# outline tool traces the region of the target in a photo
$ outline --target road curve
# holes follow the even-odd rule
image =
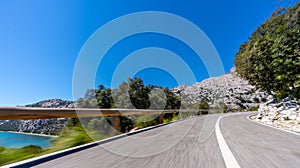
[[[105,167],[103,168],[118,167],[139,168],[143,167],[147,168],[168,167],[176,167],[180,168],[187,167],[225,167],[225,166],[214,132],[215,121],[219,118],[219,115],[212,115],[208,117],[199,117],[182,121],[137,134],[132,136],[123,138],[106,144],[87,149],[83,151],[75,153],[35,166],[38,167],[60,167],[64,168],[69,167]],[[174,138],[180,134],[185,136],[177,142],[171,145],[171,147],[156,154],[155,151],[156,148],[165,148],[165,144],[162,142],[170,143],[174,142]],[[157,135],[160,135],[148,143],[144,143],[143,139]],[[180,128],[193,126],[188,132],[181,132],[188,130]],[[149,156],[145,155],[142,151],[149,151]],[[202,129],[205,125],[208,129]],[[162,135],[161,132],[165,132]]]
[[[220,121],[220,129],[224,138],[240,166],[244,168],[286,168],[284,167],[293,168],[300,168],[300,136],[293,134],[280,130],[272,128],[253,122],[246,118],[249,114],[239,113],[241,114],[232,115],[223,117]]]
[[[71,167],[123,167],[138,168],[142,167],[149,168],[163,167],[194,168],[202,167],[207,168],[221,168],[226,166],[225,162],[229,162],[221,151],[223,147],[218,141],[220,136],[224,139],[231,154],[240,167],[262,167],[266,168],[283,167],[300,167],[300,136],[258,124],[247,119],[247,117],[251,113],[236,113],[238,114],[214,115],[208,115],[185,120],[164,126],[99,145],[33,166],[36,167],[60,167],[64,168]],[[220,116],[219,129],[221,134],[216,136],[215,126]]]

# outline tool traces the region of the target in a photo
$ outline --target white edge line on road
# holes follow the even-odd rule
[[[98,145],[100,145],[109,142],[111,142],[115,140],[120,139],[124,137],[136,134],[142,132],[157,128],[163,126],[179,122],[190,119],[193,119],[191,118],[184,118],[178,120],[153,126],[148,127],[141,129],[139,129],[135,131],[122,134],[108,138],[82,145],[74,147],[51,153],[40,156],[35,157],[21,161],[13,163],[6,165],[0,166],[0,168],[4,168],[19,167],[26,164],[51,157],[64,153],[70,152],[72,153],[76,153],[71,151],[77,150],[81,151],[82,148],[86,148],[82,150],[84,150]],[[40,162],[43,163],[43,162],[44,161]]]
[[[249,120],[252,122],[257,123],[264,126],[272,128],[283,131],[289,133],[300,136],[300,134],[298,133],[287,130],[282,129],[271,125],[267,125],[259,122],[257,121],[255,121],[249,118],[254,115],[248,115],[247,118]]]
[[[216,125],[215,126],[215,131],[217,139],[219,146],[220,149],[225,163],[227,168],[240,168],[240,166],[238,162],[236,160],[228,146],[222,134],[221,133],[219,125],[220,120],[222,117],[221,115],[217,121]]]

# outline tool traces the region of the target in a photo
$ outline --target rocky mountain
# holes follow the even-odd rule
[[[14,120],[0,121],[0,130],[5,131],[14,131],[18,132],[35,133],[40,134],[57,135],[63,126],[67,123],[68,119],[67,119],[61,118],[63,119],[46,119],[26,120]],[[52,108],[74,108],[75,106],[75,102],[58,99],[49,99],[51,100],[46,100],[38,102],[33,104],[27,105],[24,107],[31,107]]]
[[[212,107],[221,103],[221,102],[226,104],[227,107],[232,110],[247,109],[258,106],[260,102],[265,102],[273,98],[272,96],[262,91],[257,89],[253,86],[249,84],[246,80],[244,80],[237,75],[235,66],[230,71],[230,72],[224,75],[218,77],[214,77],[206,79],[191,86],[185,85],[181,85],[177,87],[172,89],[172,92],[179,96],[186,102],[190,104],[195,104],[200,103],[201,99],[208,102]]]
[[[235,67],[234,67],[226,74],[218,77],[214,77],[206,79],[201,82],[198,82],[191,86],[185,85],[181,85],[177,87],[172,89],[172,92],[182,98],[182,101],[189,105],[193,105],[198,103],[202,100],[207,101],[211,107],[219,105],[220,103],[224,103],[228,108],[230,110],[235,110],[248,109],[254,107],[258,107],[259,103],[270,101],[274,96],[267,94],[267,93],[257,89],[246,81],[239,77],[236,72]],[[0,121],[0,130],[26,132],[46,134],[57,134],[63,126],[67,123],[67,119],[39,119],[37,120],[27,120],[5,121]],[[51,99],[28,105],[26,107],[56,108],[75,108],[75,102],[57,99]]]
[[[38,102],[33,104],[25,105],[25,107],[33,107],[50,108],[74,108],[75,106],[75,102],[71,101],[64,100],[58,99],[48,99],[50,100],[46,100]]]

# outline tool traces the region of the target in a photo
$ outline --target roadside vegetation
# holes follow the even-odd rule
[[[31,146],[27,146],[20,148],[5,148],[0,146],[0,166],[1,166],[19,161],[31,158],[37,156],[44,151],[41,147],[37,146],[29,145]]]
[[[300,100],[300,3],[297,3],[294,7],[286,8],[281,8],[275,11],[269,19],[255,30],[255,31],[250,37],[248,41],[241,45],[235,59],[235,64],[237,68],[237,73],[242,77],[250,82],[250,84],[254,85],[270,93],[275,93],[279,100],[289,96],[291,96]]]
[[[241,45],[235,59],[235,64],[237,68],[237,73],[243,78],[247,80],[253,85],[270,93],[275,93],[280,100],[289,95],[300,100],[300,3],[297,3],[295,7],[285,9],[281,8],[275,11],[269,19],[259,27],[251,36],[248,41]],[[78,107],[91,108],[153,109],[178,109],[183,107],[187,109],[194,109],[199,110],[194,115],[203,115],[217,111],[223,113],[231,111],[224,103],[220,102],[217,106],[210,107],[209,103],[203,99],[198,103],[190,105],[186,103],[173,93],[170,89],[152,85],[145,85],[142,79],[138,78],[133,79],[129,78],[127,82],[124,82],[116,89],[105,88],[102,84],[96,89],[91,89],[87,91],[85,97],[78,100]],[[67,124],[61,131],[58,138],[53,141],[53,146],[47,149],[43,149],[38,146],[28,146],[20,148],[8,148],[0,147],[0,166],[49,153],[77,146],[113,136],[118,134],[112,127],[112,117],[95,117],[93,118],[77,119],[70,119]],[[159,124],[159,115],[144,115],[122,116],[120,119],[120,133],[126,133],[133,129],[139,129]],[[173,121],[190,116],[187,114],[165,114],[163,120],[164,123]],[[258,102],[265,102],[266,100],[256,98],[252,101]],[[248,111],[256,111],[258,106],[246,110]],[[246,111],[245,109],[238,111]],[[284,119],[289,120],[289,118]]]

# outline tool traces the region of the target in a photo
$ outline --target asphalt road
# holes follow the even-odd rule
[[[100,145],[78,152],[55,159],[35,166],[36,167],[60,167],[64,168],[71,167],[98,167],[105,168],[118,167],[142,168],[172,167],[185,168],[197,168],[201,167],[208,168],[219,168],[226,167],[226,163],[233,161],[226,157],[228,153],[221,152],[225,147],[219,144],[215,129],[217,121],[221,115],[208,115],[182,121],[130,136]],[[282,168],[289,167],[300,167],[300,136],[258,124],[248,120],[247,117],[250,113],[225,114],[219,121],[219,129],[222,135],[227,144],[228,149],[240,167],[251,167],[270,168],[278,167]]]
[[[253,167],[262,168],[300,168],[300,136],[296,135],[280,130],[268,127],[258,124],[246,119],[247,114],[241,114],[239,115],[232,115],[227,117],[223,117],[220,122],[220,129],[222,133],[224,138],[240,166],[246,168],[255,168]]]

